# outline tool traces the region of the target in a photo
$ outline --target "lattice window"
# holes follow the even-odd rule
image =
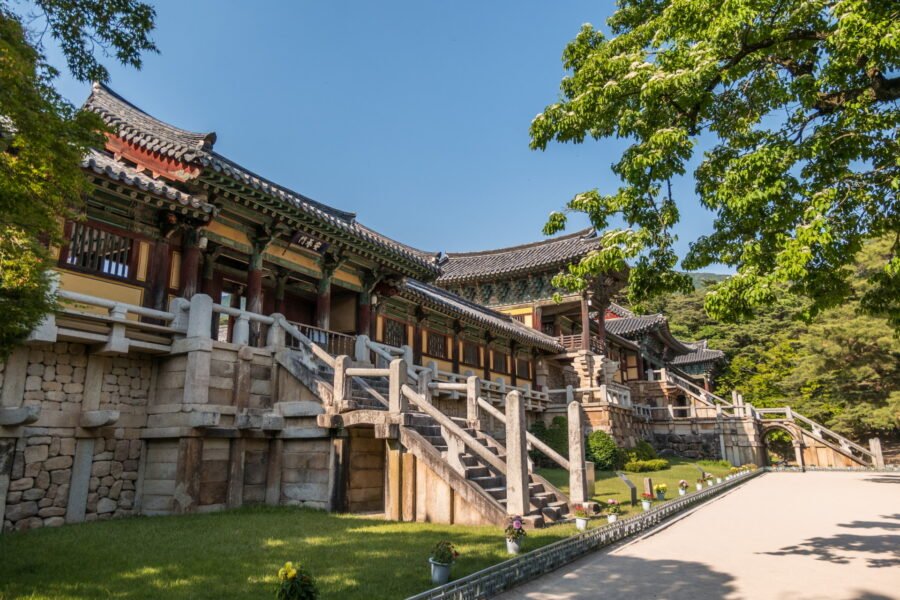
[[[520,358],[516,360],[516,373],[517,377],[525,379],[531,379],[531,361],[527,359]]]
[[[468,365],[480,367],[481,365],[480,349],[478,344],[464,340],[463,345],[462,362]]]
[[[507,358],[507,354],[493,349],[492,354],[492,358],[491,369],[493,372],[506,374],[508,373]]]
[[[77,222],[72,224],[71,234],[65,264],[77,269],[119,278],[127,279],[130,274],[133,240],[86,224]]]
[[[441,334],[429,331],[427,334],[427,354],[433,357],[445,359],[448,358],[448,352],[447,337]]]
[[[384,321],[383,338],[383,342],[390,346],[399,347],[407,344],[407,329],[406,324],[395,320],[386,318]]]

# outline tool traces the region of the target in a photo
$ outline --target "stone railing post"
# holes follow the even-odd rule
[[[433,376],[433,371],[429,369],[424,369],[418,373],[418,386],[417,386],[419,394],[426,398],[430,403],[432,400],[432,391],[430,387]]]
[[[408,368],[406,360],[402,359],[396,359],[390,362],[389,373],[389,412],[393,415],[398,415],[408,411],[408,401],[402,392],[402,387],[407,384]]]
[[[275,313],[271,315],[273,322],[269,327],[267,333],[267,338],[266,345],[275,352],[282,350],[285,346],[285,331],[282,325],[283,314]]]
[[[213,302],[210,296],[203,294],[195,294],[190,300],[190,304],[187,322],[187,326],[186,337],[211,338],[211,325],[213,314]]]
[[[873,455],[874,464],[873,466],[877,468],[884,468],[885,464],[882,452],[881,443],[878,437],[869,438],[869,448]]]
[[[569,495],[572,503],[579,504],[586,502],[590,497],[587,487],[584,441],[584,424],[582,406],[577,402],[572,401],[568,405],[569,479]]]
[[[566,401],[567,405],[568,404],[575,400],[574,399],[574,389],[572,385],[567,385],[565,389]]]
[[[122,323],[113,323],[107,341],[99,351],[102,354],[128,354],[129,342],[126,336],[126,326]],[[123,305],[116,303],[109,311],[109,316],[115,320],[123,321],[127,319],[127,309]]]
[[[414,363],[413,357],[414,355],[412,347],[408,345],[402,345],[401,348],[402,354],[402,358],[406,361],[407,365],[413,365]]]
[[[347,374],[347,370],[351,365],[351,360],[349,356],[343,355],[335,357],[334,368],[333,400],[340,411],[350,408],[351,396],[351,379]]]
[[[469,427],[478,430],[480,429],[479,417],[478,398],[481,393],[481,380],[476,376],[470,376],[466,379],[467,391],[467,403],[466,416]]]
[[[358,335],[355,340],[354,353],[354,360],[361,363],[370,363],[370,352],[368,346],[370,340],[368,336],[364,335]]]
[[[236,319],[232,332],[232,343],[240,345],[246,345],[249,343],[250,335],[249,315],[242,312]]]
[[[530,510],[528,460],[526,434],[525,408],[521,395],[517,390],[506,395],[506,419],[507,481],[506,485],[507,513],[511,515],[524,515]]]

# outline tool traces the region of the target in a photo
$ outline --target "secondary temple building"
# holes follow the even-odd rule
[[[52,250],[61,306],[0,367],[0,523],[6,531],[121,516],[200,512],[255,503],[301,505],[330,510],[384,512],[389,519],[498,524],[509,514],[524,514],[535,525],[568,517],[572,503],[589,500],[593,470],[584,460],[583,435],[593,429],[607,430],[625,447],[641,439],[680,454],[762,463],[766,428],[782,428],[794,436],[798,462],[852,464],[877,461],[876,454],[819,427],[805,427],[791,411],[767,415],[735,395],[727,401],[711,392],[721,352],[674,338],[663,315],[636,315],[609,300],[625,283],[626,273],[609,273],[584,293],[554,300],[553,275],[598,248],[598,236],[590,230],[516,247],[458,254],[424,252],[386,237],[360,223],[353,214],[330,207],[266,179],[215,151],[216,134],[185,131],[150,116],[103,85],[95,85],[85,105],[109,126],[105,145],[85,155],[81,166],[93,185],[82,219],[65,222],[65,244]],[[526,431],[531,423],[567,416],[571,440],[569,456],[560,456]],[[570,495],[565,495],[531,469],[528,449],[542,451],[570,473]]]

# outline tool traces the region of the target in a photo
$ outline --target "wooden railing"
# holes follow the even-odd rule
[[[295,322],[291,323],[311,341],[324,349],[332,356],[345,355],[353,356],[356,340],[355,336],[319,328],[311,325]]]
[[[570,352],[584,350],[583,337],[581,333],[570,335],[560,335],[557,340],[565,350]],[[595,353],[600,354],[604,353],[605,346],[604,341],[598,336],[590,335],[590,350]]]

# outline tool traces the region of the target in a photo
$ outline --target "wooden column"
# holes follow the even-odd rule
[[[423,329],[422,325],[426,317],[424,312],[420,307],[416,307],[413,318],[414,322],[412,347],[413,353],[413,363],[416,365],[422,365],[423,345],[422,337]]]
[[[582,334],[581,346],[582,350],[590,350],[590,321],[589,317],[590,299],[588,293],[583,293],[581,299],[581,320]]]
[[[518,378],[517,375],[517,357],[518,345],[515,341],[511,340],[510,343],[510,384],[516,387]]]
[[[371,336],[372,309],[371,302],[371,291],[364,286],[363,290],[358,294],[357,301],[357,309],[356,330],[358,335],[364,335]]]
[[[259,314],[263,312],[262,305],[263,256],[266,248],[273,238],[270,231],[260,228],[257,233],[256,237],[251,240],[251,252],[247,275],[247,287],[246,294],[247,300],[246,311]],[[251,321],[249,342],[251,346],[255,346],[260,339],[260,323]]]
[[[462,324],[458,321],[454,321],[452,330],[453,330],[451,351],[452,371],[454,373],[459,373],[460,362],[461,358],[460,355],[461,351],[460,346],[460,334],[462,330]]]
[[[275,312],[283,315],[286,314],[285,290],[288,277],[288,273],[280,269],[276,277],[275,300]]]
[[[330,255],[324,255],[320,261],[321,277],[318,282],[317,286],[316,307],[316,327],[327,330],[330,326],[331,288],[333,276],[338,266],[338,262],[336,258]]]
[[[201,250],[199,245],[200,239],[200,229],[191,225],[182,229],[182,259],[179,285],[181,297],[189,299],[198,292],[200,270],[201,254]]]
[[[598,316],[597,322],[599,339],[601,346],[601,353],[608,356],[608,351],[605,333],[605,316],[606,308],[609,302],[607,298],[603,297],[596,300]]]
[[[490,344],[493,338],[489,333],[485,334],[484,350],[483,373],[483,377],[486,381],[490,381],[490,371],[491,355]]]

